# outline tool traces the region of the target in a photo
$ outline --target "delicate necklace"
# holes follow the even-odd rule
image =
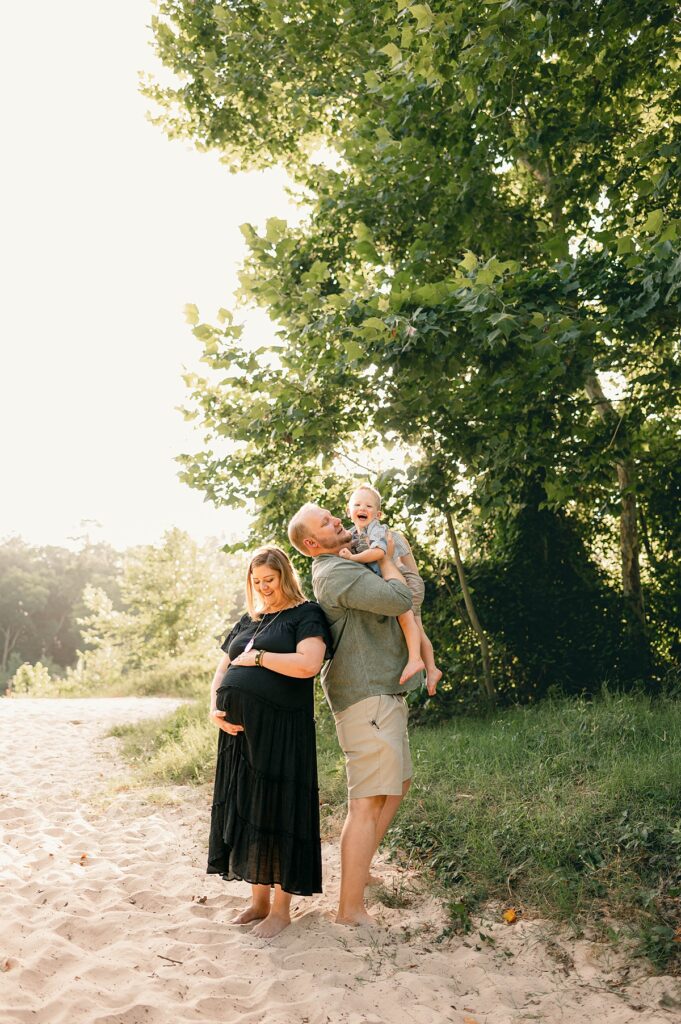
[[[282,608],[275,614],[273,619],[267,623],[263,621],[256,630],[253,636],[244,649],[244,653],[250,651],[253,647],[255,640],[262,629],[273,624],[276,619],[287,608]],[[262,614],[268,614],[267,612]]]

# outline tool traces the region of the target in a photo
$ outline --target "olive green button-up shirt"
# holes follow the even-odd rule
[[[315,557],[312,566],[312,584],[315,597],[327,617],[334,643],[334,658],[324,664],[321,673],[322,686],[332,711],[338,712],[365,698],[382,694],[403,694],[423,683],[423,673],[417,674],[401,686],[398,681],[408,658],[406,642],[396,617],[412,608],[411,591],[399,580],[385,580],[364,566],[336,555],[329,554]]]

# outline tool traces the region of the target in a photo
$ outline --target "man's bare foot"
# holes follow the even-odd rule
[[[434,668],[434,670],[427,672],[426,681],[427,691],[430,696],[434,696],[436,692],[437,686],[441,679],[443,674],[438,668]]]
[[[261,921],[267,918],[269,913],[269,906],[261,906],[250,904],[229,923],[241,925],[244,925],[256,920]]]
[[[336,916],[334,923],[347,926],[371,926],[377,924],[376,920],[365,910],[362,910],[341,915],[340,910]]]
[[[374,874],[370,872],[366,882],[366,886],[376,886],[384,884],[384,880],[381,876]]]
[[[420,658],[417,659],[409,660],[402,673],[399,682],[402,684],[406,683],[411,677],[418,673],[425,671],[425,662]]]
[[[291,922],[290,914],[281,915],[270,912],[266,918],[253,928],[251,934],[263,938],[273,938],[286,928]]]

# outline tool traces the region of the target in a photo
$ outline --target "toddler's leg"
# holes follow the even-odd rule
[[[418,626],[417,621],[412,610],[410,610],[397,617],[404,634],[408,649],[408,661],[400,678],[400,684],[403,684],[415,674],[424,671],[426,667],[421,655],[421,631]]]
[[[434,652],[432,644],[425,632],[421,619],[415,619],[420,632],[420,651],[426,667],[426,682],[428,693],[431,697],[435,694],[437,685],[442,677],[442,671],[436,666],[434,658]]]

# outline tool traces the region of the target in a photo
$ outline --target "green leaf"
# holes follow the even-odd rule
[[[353,340],[349,340],[344,343],[344,347],[348,358],[351,362],[357,360],[365,353],[363,347]]]
[[[309,269],[303,276],[304,280],[312,284],[320,284],[329,278],[329,265],[324,261],[316,260]]]
[[[383,334],[388,328],[384,321],[377,317],[368,317],[362,324],[360,328],[361,331],[370,335]]]
[[[195,327],[199,320],[199,310],[195,304],[188,303],[184,307],[185,322]]]
[[[377,52],[382,53],[391,59],[393,67],[401,61],[402,57],[400,49],[393,43],[388,43]]]
[[[367,241],[363,241],[354,246],[356,253],[362,258],[372,263],[380,263],[381,259],[373,245]]]
[[[652,234],[656,234],[661,230],[664,219],[664,212],[661,208],[651,211],[642,229],[647,233]]]
[[[373,242],[373,233],[364,222],[356,222],[353,227],[353,235],[360,241],[366,241]]]
[[[410,7],[409,12],[416,18],[419,31],[427,31],[432,25],[434,18],[433,13],[428,4],[416,4]]]
[[[266,220],[266,231],[265,236],[268,241],[272,242],[276,242],[283,238],[287,229],[287,222],[281,218],[271,217]]]
[[[633,238],[630,236],[622,236],[617,239],[617,255],[623,255],[635,252],[635,244]]]
[[[257,241],[257,234],[252,225],[248,223],[245,223],[239,226],[239,230],[242,235],[248,244],[251,244]]]
[[[545,241],[544,247],[547,252],[556,259],[561,260],[566,260],[569,256],[569,251],[568,238],[563,234],[557,234]]]
[[[468,272],[474,271],[478,265],[478,260],[474,253],[469,250],[465,252],[464,258],[459,262],[459,266],[461,266]]]

